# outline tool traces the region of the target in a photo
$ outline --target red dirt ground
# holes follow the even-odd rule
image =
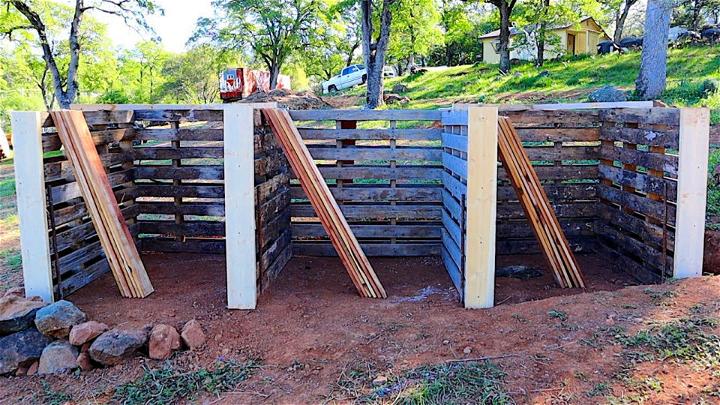
[[[600,338],[610,327],[621,326],[631,333],[659,321],[687,317],[702,304],[703,316],[720,318],[720,277],[707,277],[658,286],[622,286],[629,283],[627,276],[603,270],[608,263],[601,257],[585,255],[579,257],[589,285],[588,292],[556,289],[549,275],[527,281],[498,278],[495,302],[503,303],[490,310],[463,310],[438,258],[370,259],[389,295],[387,300],[359,299],[349,279],[337,258],[294,257],[276,282],[259,299],[257,311],[229,311],[225,309],[224,256],[147,254],[143,257],[157,292],[143,300],[120,299],[109,274],[70,297],[92,319],[123,327],[139,327],[149,323],[167,323],[178,327],[191,318],[199,319],[209,338],[208,346],[197,352],[178,352],[173,361],[188,369],[210,366],[217,358],[243,359],[258,355],[263,361],[263,368],[234,392],[202,401],[222,403],[348,403],[353,399],[340,396],[334,388],[343,370],[370,363],[384,375],[399,374],[415,366],[489,356],[507,373],[505,388],[518,403],[606,403],[604,396],[587,396],[599,384],[608,384],[615,397],[631,393],[633,389],[611,377],[622,367],[621,346]],[[0,404],[31,400],[42,389],[41,380],[81,401],[107,401],[115,386],[140,376],[139,363],[158,368],[161,363],[138,357],[122,365],[66,377],[18,377],[1,380]],[[669,361],[644,363],[631,372],[634,377],[654,376],[662,381],[662,391],[647,394],[647,403],[718,403],[703,392],[720,383],[718,375]],[[541,256],[501,257],[498,265],[515,264],[542,265]],[[568,314],[565,322],[548,315],[553,310]]]

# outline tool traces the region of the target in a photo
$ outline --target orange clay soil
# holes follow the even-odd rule
[[[346,403],[354,400],[336,389],[338,380],[345,370],[372,364],[378,375],[398,375],[417,366],[487,356],[507,374],[504,387],[517,403],[607,403],[607,395],[636,395],[639,385],[628,382],[655,376],[663,388],[642,393],[648,403],[695,403],[703,397],[707,404],[718,401],[707,392],[720,389],[718,375],[670,360],[642,363],[625,370],[626,380],[614,377],[627,364],[621,354],[624,347],[613,340],[611,331],[622,327],[631,335],[655,322],[701,315],[707,318],[720,318],[720,278],[708,277],[658,286],[629,286],[629,277],[607,270],[612,264],[600,256],[578,255],[589,286],[587,292],[557,289],[549,274],[526,281],[502,278],[497,279],[496,301],[501,304],[490,310],[463,310],[438,258],[370,259],[390,296],[387,300],[360,299],[338,259],[295,257],[272,286],[262,294],[255,311],[226,311],[223,255],[147,254],[143,258],[156,291],[146,299],[121,299],[109,274],[68,298],[94,319],[119,327],[139,327],[151,323],[168,323],[178,328],[191,317],[199,320],[208,334],[208,346],[196,352],[179,352],[172,360],[179,369],[188,370],[211,366],[218,358],[243,360],[252,357],[261,357],[263,365],[253,377],[219,398],[201,396],[200,403]],[[117,367],[58,377],[13,377],[0,379],[0,404],[32,399],[48,388],[70,394],[75,401],[108,401],[116,385],[135,379],[142,373],[142,366],[161,367],[161,363],[138,356]],[[541,256],[500,257],[499,266],[510,264],[544,266]]]

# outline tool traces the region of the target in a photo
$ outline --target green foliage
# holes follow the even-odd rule
[[[10,177],[8,178],[0,179],[0,198],[14,196],[16,189],[16,185],[14,177]]]
[[[699,319],[684,319],[642,330],[631,336],[623,334],[616,335],[616,340],[626,348],[641,351],[632,353],[631,360],[636,359],[642,361],[656,359],[663,361],[669,359],[681,362],[690,362],[700,367],[713,368],[720,366],[720,337],[710,330],[718,325],[717,321],[713,319]]]
[[[560,319],[562,321],[566,321],[568,317],[567,318],[567,313],[564,312],[559,310],[553,309],[549,311],[548,310],[548,315],[552,318]]]
[[[145,368],[143,375],[137,380],[118,386],[114,392],[113,400],[126,405],[163,404],[174,403],[182,399],[193,400],[202,392],[216,396],[224,392],[231,391],[241,382],[251,377],[260,366],[259,362],[254,359],[243,363],[228,361],[217,362],[213,369],[201,369],[196,371],[184,372],[176,370],[169,364],[165,364],[163,368],[154,370]]]
[[[716,216],[720,216],[720,184],[715,176],[715,169],[720,166],[720,149],[715,149],[710,151],[708,170],[708,186],[707,209],[708,214]]]
[[[72,401],[72,397],[68,394],[64,392],[55,390],[50,387],[49,383],[43,380],[41,383],[42,387],[42,391],[38,396],[37,394],[39,402],[48,405],[62,405],[68,403]]]
[[[20,251],[13,249],[4,250],[0,251],[0,262],[7,268],[11,270],[19,270],[22,265],[22,259]]]
[[[443,37],[439,27],[440,17],[435,0],[399,0],[394,8],[391,29],[391,34],[387,57],[398,62],[415,63],[415,58],[428,55],[432,47],[442,43]]]

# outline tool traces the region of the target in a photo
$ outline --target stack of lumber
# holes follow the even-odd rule
[[[557,282],[563,288],[577,287],[586,288],[577,262],[539,179],[523,147],[520,139],[509,118],[505,117],[499,117],[499,125],[498,142],[500,159],[530,223]]]
[[[267,118],[274,133],[280,142],[292,168],[318,216],[334,247],[337,251],[355,286],[361,296],[373,298],[387,298],[386,293],[335,200],[287,111],[276,109],[262,109],[263,114]]]
[[[130,298],[144,298],[154,291],[120,209],[82,112],[62,110],[50,112],[58,133],[65,150],[65,154],[71,164],[83,198],[119,289],[122,296]]]

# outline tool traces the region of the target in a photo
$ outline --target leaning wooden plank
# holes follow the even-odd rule
[[[554,212],[528,157],[523,148],[519,138],[512,126],[509,119],[502,117],[499,121],[500,130],[499,143],[501,160],[524,208],[541,246],[558,282],[562,287],[571,286],[584,287],[584,282],[575,258]]]
[[[132,297],[145,297],[154,291],[151,284],[111,187],[106,173],[92,141],[90,133],[82,113],[78,111],[62,111],[52,112],[52,116],[61,138],[76,171],[76,176],[82,187],[82,194],[101,239],[101,243],[108,256],[111,266],[115,265],[119,267],[114,270],[118,283],[122,285],[124,276]]]
[[[299,177],[302,185],[338,253],[361,295],[366,296],[386,297],[386,293],[349,227],[344,217],[312,159],[299,134],[292,123],[291,119],[287,112],[274,109],[262,109],[288,157],[293,170]]]

